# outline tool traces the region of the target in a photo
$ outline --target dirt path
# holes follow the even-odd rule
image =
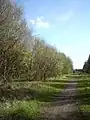
[[[43,108],[42,107],[41,113],[42,115],[41,120],[83,120],[82,116],[77,105],[77,100],[75,99],[76,97],[77,90],[76,88],[77,82],[74,80],[70,81],[69,81],[66,87],[62,92],[60,95],[54,95],[54,102],[53,102],[49,105],[48,105]]]

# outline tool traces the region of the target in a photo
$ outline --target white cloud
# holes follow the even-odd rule
[[[30,20],[31,24],[35,25],[36,27],[40,28],[44,27],[42,28],[49,28],[50,26],[49,22],[46,21],[42,15],[41,17],[37,17],[37,19],[35,20]]]
[[[71,11],[70,9],[69,11],[60,16],[59,19],[61,21],[67,21],[72,17],[73,13],[72,9]]]
[[[35,24],[35,20],[31,20],[29,21],[33,24]]]

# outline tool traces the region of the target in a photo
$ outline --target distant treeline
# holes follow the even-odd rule
[[[88,58],[88,59],[84,64],[83,68],[83,72],[88,73],[90,73],[90,54]]]
[[[83,69],[77,69],[73,70],[73,73],[79,73],[77,72],[82,73],[83,71]]]
[[[84,64],[82,69],[77,69],[73,70],[73,73],[90,73],[90,54],[88,58],[88,59]]]

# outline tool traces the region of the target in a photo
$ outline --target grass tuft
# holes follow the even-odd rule
[[[32,101],[27,101],[29,102],[25,101],[17,101],[11,102],[13,103],[7,102],[5,103],[0,105],[0,116],[4,116],[2,117],[10,119],[9,118],[11,119],[9,120],[13,120],[15,117],[16,119],[15,120],[19,120],[20,119],[21,120],[22,116],[23,116],[24,119],[28,119],[27,118],[31,120],[31,119],[35,119],[36,117],[37,115],[38,117],[40,110],[39,112],[40,108],[40,103],[38,101],[34,100]]]

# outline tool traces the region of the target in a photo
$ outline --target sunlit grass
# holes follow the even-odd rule
[[[81,108],[80,109],[84,112],[90,112],[90,105],[83,105],[79,107]]]
[[[85,75],[87,76],[83,76],[77,80],[79,81],[78,84],[78,95],[80,96],[79,100],[80,98],[79,102],[80,100],[80,105],[79,106],[82,112],[90,112],[90,76],[88,75],[89,76]]]
[[[3,96],[5,100],[0,105],[0,116],[2,116],[8,119],[13,120],[15,117],[15,120],[23,120],[21,119],[26,120],[33,120],[37,118],[38,115],[39,117],[41,105],[42,106],[46,104],[50,104],[48,103],[53,101],[53,96],[56,94],[60,94],[64,87],[68,82],[68,81],[65,77],[63,78],[61,79],[63,80],[57,79],[53,79],[57,81],[49,81],[49,80],[45,82],[41,81],[23,82],[13,82],[10,84],[8,85],[12,86],[7,91],[6,93],[6,89],[3,95],[5,96]],[[18,101],[17,96],[18,95],[20,99]],[[22,94],[25,98],[23,100],[22,98]],[[13,98],[11,97],[16,97],[13,100],[11,98]],[[67,82],[66,84],[64,81],[65,79]],[[13,95],[16,93],[19,93],[17,94],[16,95],[16,96]],[[33,96],[32,98],[32,100],[29,96]],[[8,100],[7,98],[11,96]],[[26,99],[28,95],[28,100]],[[8,95],[8,96],[6,95],[7,93]]]
[[[18,119],[22,117],[22,115],[24,120],[24,118],[27,119],[33,119],[37,116],[38,116],[40,108],[40,102],[36,101],[37,100],[29,101],[16,101],[18,100],[11,102],[7,101],[6,103],[0,104],[0,116],[4,116],[4,117],[9,119],[10,118],[14,116],[15,117],[17,118],[15,119]],[[13,120],[13,118],[11,119],[12,120]]]

